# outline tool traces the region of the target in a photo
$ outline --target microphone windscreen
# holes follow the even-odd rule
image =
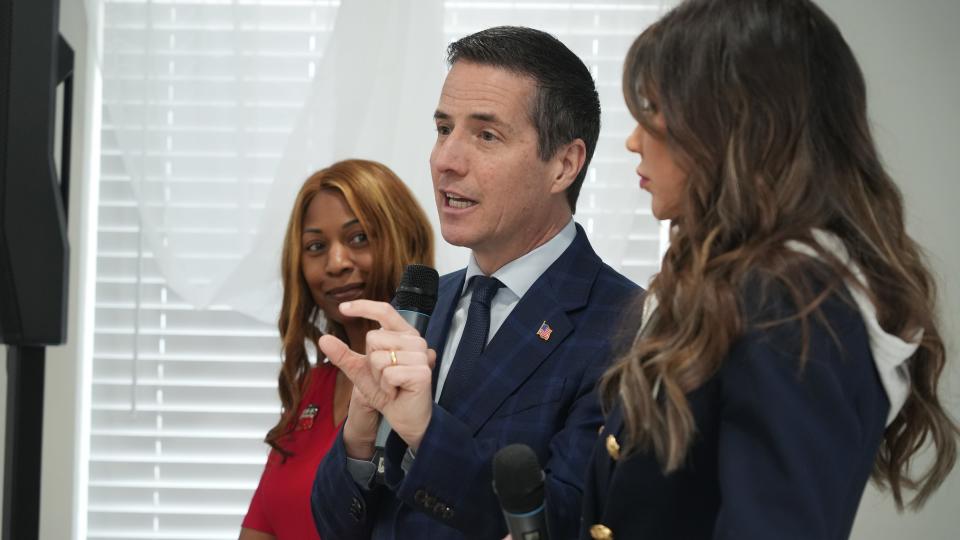
[[[396,309],[421,313],[425,315],[431,315],[436,305],[439,280],[438,272],[433,268],[425,265],[411,264],[405,267],[401,280],[392,303]]]
[[[524,444],[511,444],[498,451],[494,457],[493,466],[494,489],[504,510],[516,514],[523,514],[531,512],[541,507],[544,501],[544,474],[540,466],[535,452],[528,446]]]

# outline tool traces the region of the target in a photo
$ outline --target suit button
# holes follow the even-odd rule
[[[611,434],[607,436],[605,443],[606,449],[608,453],[613,460],[619,460],[620,454],[620,446],[614,435]]]
[[[592,539],[597,540],[613,540],[613,534],[611,530],[607,527],[601,524],[594,524],[590,529],[590,534]]]

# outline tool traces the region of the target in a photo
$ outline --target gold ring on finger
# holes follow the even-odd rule
[[[397,366],[398,364],[398,359],[395,351],[391,350],[390,352],[391,362],[391,366]]]

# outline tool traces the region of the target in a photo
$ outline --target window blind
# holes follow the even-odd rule
[[[184,235],[205,239],[204,249],[184,255],[218,273],[240,258],[234,238],[253,233],[285,142],[307,95],[340,2],[313,0],[103,0],[100,23],[103,39],[103,117],[97,229],[98,239],[90,423],[86,518],[88,539],[235,539],[269,449],[261,440],[280,414],[276,388],[280,344],[275,327],[234,312],[226,304],[197,309],[172,290],[143,230],[144,211],[159,209],[187,217],[172,227],[157,224],[163,238]],[[649,215],[649,199],[638,191],[634,169],[638,158],[623,150],[623,142],[633,125],[619,92],[622,57],[633,38],[662,12],[660,1],[598,2],[444,2],[444,30],[449,40],[497,23],[530,25],[555,34],[583,58],[597,79],[603,110],[601,137],[576,214],[594,241],[622,244],[623,259],[609,262],[641,284],[656,270],[662,246],[660,225]],[[611,195],[636,202],[614,210],[603,204]],[[224,190],[241,190],[245,195],[226,204],[219,199]],[[238,206],[247,219],[236,221]],[[433,201],[422,202],[432,212]]]

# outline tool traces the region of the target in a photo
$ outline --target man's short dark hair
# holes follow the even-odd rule
[[[577,199],[597,143],[600,126],[600,104],[593,78],[582,60],[553,35],[527,27],[498,26],[472,34],[450,44],[447,51],[447,60],[450,65],[463,61],[502,68],[531,78],[536,82],[537,91],[531,111],[531,120],[538,133],[538,151],[540,159],[545,161],[553,157],[560,147],[578,138],[584,141],[586,148],[586,159],[574,182],[568,188],[566,194],[570,209],[575,212]]]

